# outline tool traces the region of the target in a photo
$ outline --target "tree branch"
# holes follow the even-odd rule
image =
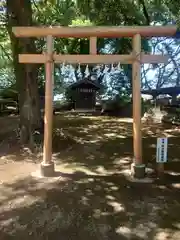
[[[145,0],[139,0],[139,2],[142,6],[144,16],[145,16],[147,26],[148,25],[150,25],[151,21],[150,17],[147,10],[146,5],[144,1]]]

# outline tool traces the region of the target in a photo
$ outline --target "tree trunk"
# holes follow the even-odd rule
[[[11,41],[13,57],[15,75],[19,98],[20,125],[21,144],[32,144],[32,137],[35,129],[40,127],[40,109],[39,105],[38,82],[38,70],[36,65],[28,64],[20,64],[18,61],[18,53],[35,53],[36,49],[34,39],[26,38],[16,38],[12,32],[12,26],[28,26],[32,25],[32,17],[31,0],[7,0],[7,27]]]

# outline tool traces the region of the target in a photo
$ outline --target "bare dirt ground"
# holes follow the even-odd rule
[[[143,156],[149,167],[155,167],[156,143],[157,136],[169,136],[168,161],[166,165],[166,173],[164,181],[156,181],[152,184],[140,184],[129,182],[122,172],[130,166],[133,154],[132,123],[132,119],[119,119],[103,117],[82,117],[57,115],[54,120],[53,155],[59,177],[46,179],[32,177],[31,173],[39,168],[42,146],[37,146],[37,155],[29,153],[28,149],[23,149],[19,147],[16,128],[18,124],[18,117],[4,117],[0,118],[0,221],[0,240],[7,239],[56,239],[71,240],[92,239],[111,240],[122,239],[153,240],[180,239],[180,223],[179,219],[180,205],[180,166],[179,162],[180,150],[180,129],[158,125],[143,124]]]

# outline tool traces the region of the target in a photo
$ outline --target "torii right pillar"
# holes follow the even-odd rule
[[[142,156],[142,145],[141,114],[141,36],[140,34],[136,34],[133,38],[133,53],[135,57],[132,68],[132,76],[133,96],[133,140],[134,156],[134,160],[132,166],[132,173],[135,178],[141,179],[145,177],[145,164],[143,163]]]

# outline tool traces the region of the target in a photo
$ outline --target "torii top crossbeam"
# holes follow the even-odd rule
[[[111,37],[109,38],[116,37],[132,37],[137,34],[139,34],[143,37],[164,37],[173,36],[175,35],[177,31],[177,27],[175,26],[119,26],[115,27],[115,26],[106,27],[100,26],[102,27],[90,27],[92,26],[84,27],[64,27],[55,26],[51,27],[14,27],[13,29],[13,33],[18,37],[44,37],[48,35],[50,35],[54,37],[73,37],[78,38],[93,37],[106,38]]]

